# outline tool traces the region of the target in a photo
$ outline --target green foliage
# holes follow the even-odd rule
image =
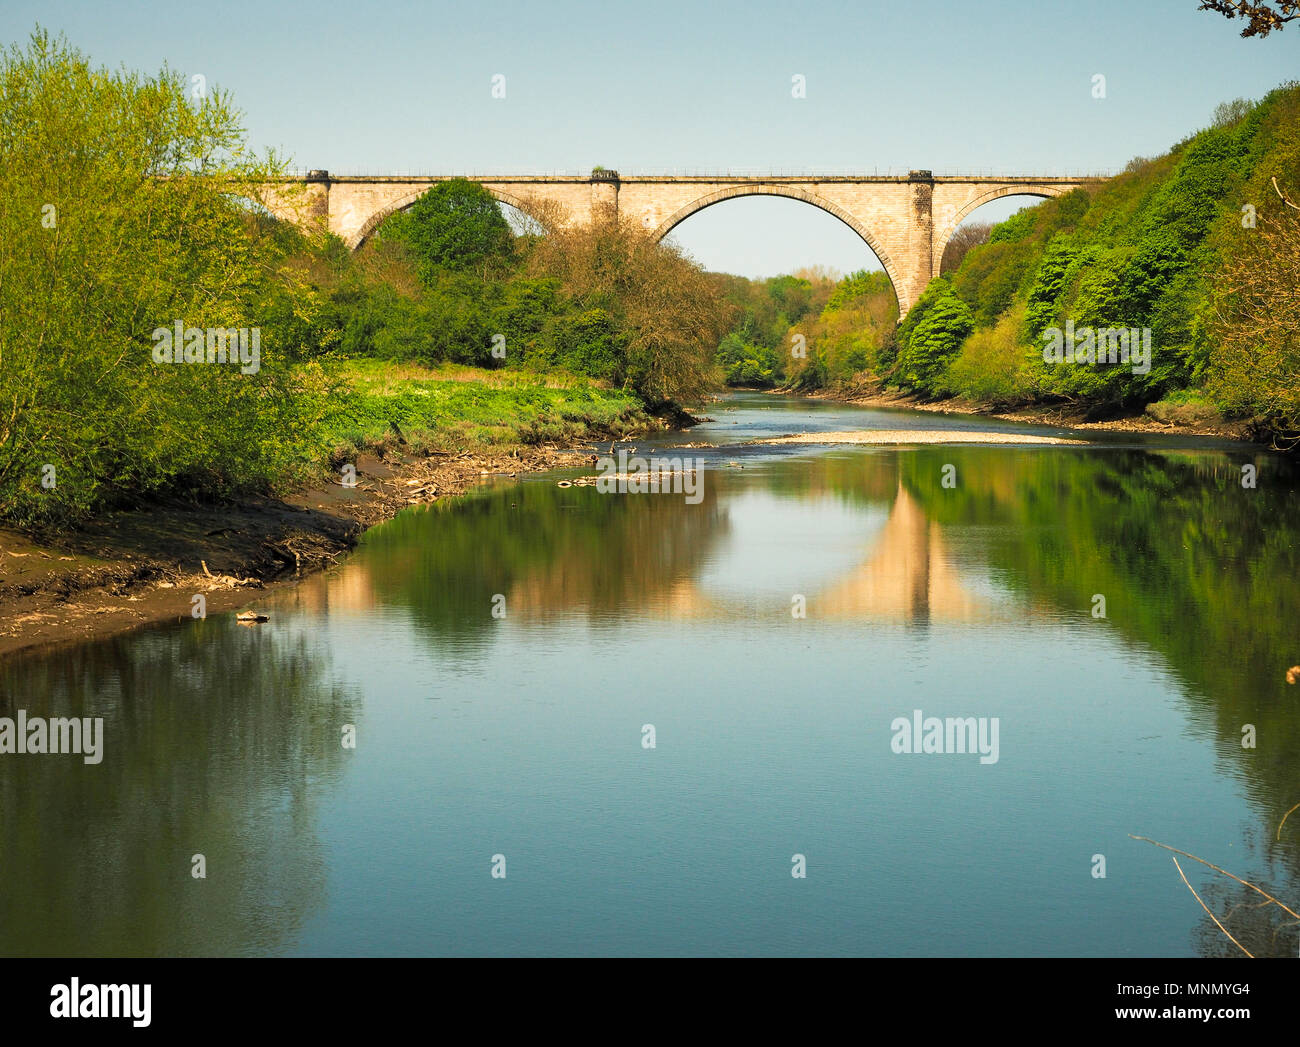
[[[755,281],[723,276],[736,317],[731,330],[719,345],[717,360],[728,386],[779,387],[802,393],[852,384],[856,378],[875,370],[879,349],[896,316],[896,299],[888,277],[882,272],[859,271],[836,281],[822,270]],[[806,355],[794,356],[798,336],[802,337]]]
[[[989,234],[988,243],[992,244],[1003,243],[1015,243],[1026,239],[1033,233],[1039,216],[1031,209],[1023,209],[993,227]]]
[[[620,362],[626,358],[628,335],[614,315],[604,308],[597,307],[578,312],[559,315],[546,328],[540,343],[544,368],[557,368],[576,374],[585,375],[620,386],[624,377]]]
[[[289,318],[264,312],[275,297],[274,271],[297,236],[287,236],[233,198],[254,197],[260,184],[279,171],[274,158],[253,158],[243,148],[238,115],[219,89],[193,100],[181,75],[165,69],[154,77],[93,69],[84,56],[38,29],[26,47],[12,46],[0,57],[0,359],[0,516],[30,526],[74,519],[104,503],[158,491],[232,491],[264,488],[270,479],[293,475],[314,453],[310,411],[323,381],[318,371],[290,367],[295,348],[281,341]],[[172,329],[178,320],[187,328],[260,328],[260,365],[254,374],[227,363],[154,363],[155,329]]]
[[[733,314],[730,331],[718,346],[717,361],[727,385],[769,387],[785,383],[792,368],[790,332],[819,314],[832,292],[835,283],[820,272],[807,275],[785,275],[759,280],[721,274],[715,277],[725,289],[726,300]]]
[[[950,353],[966,319],[950,302],[952,293],[967,307],[978,334],[948,372],[949,385],[977,398],[1007,402],[1043,396],[1141,404],[1209,380],[1222,404],[1236,411],[1281,417],[1279,388],[1300,387],[1300,359],[1291,358],[1286,325],[1272,322],[1298,267],[1285,228],[1275,223],[1271,235],[1243,234],[1241,204],[1253,201],[1263,214],[1272,195],[1271,176],[1290,176],[1299,194],[1300,87],[1286,84],[1255,105],[1238,100],[1217,110],[1214,125],[1188,138],[1165,156],[1133,163],[1126,172],[1093,189],[1081,189],[1021,212],[993,229],[986,244],[971,248],[947,281],[935,280],[897,333],[900,352],[894,379],[930,393],[938,390],[936,362]],[[1044,329],[1075,327],[1151,329],[1153,359],[1149,374],[1136,374],[1127,366],[1040,365],[1032,360],[1013,368],[1012,344],[1041,347]],[[1264,272],[1275,274],[1276,289],[1270,314],[1258,286]],[[997,374],[982,382],[972,370],[977,359],[996,367]],[[1241,392],[1267,369],[1270,391]],[[1230,296],[1222,288],[1225,266],[1240,275]],[[1254,270],[1233,263],[1258,248]],[[1237,365],[1241,358],[1268,359],[1268,368]],[[1016,338],[1004,321],[1007,316],[1022,317]]]
[[[971,333],[950,365],[941,383],[944,391],[997,407],[1009,406],[1027,399],[1034,390],[1033,379],[1035,356],[1041,361],[1041,350],[1024,342],[1023,334],[1025,306],[1020,304],[1010,309],[992,328],[980,328]]]
[[[724,337],[718,348],[717,361],[724,371],[724,380],[728,386],[769,388],[775,385],[777,371],[783,365],[779,351],[771,347],[749,343],[737,332],[731,331]]]
[[[932,282],[899,327],[898,336],[899,350],[895,374],[910,386],[931,393],[942,392],[942,380],[950,359],[955,356],[976,325],[971,311],[946,279],[940,278]]]
[[[862,303],[866,300],[894,293],[887,275],[882,271],[869,272],[864,270],[859,270],[845,277],[837,283],[824,308],[824,312],[835,312],[851,308]]]
[[[575,374],[634,390],[649,402],[698,395],[713,381],[705,352],[725,313],[712,278],[670,248],[652,242],[646,233],[615,224],[592,229],[555,230],[545,237],[520,237],[512,249],[476,266],[437,264],[411,240],[409,216],[395,213],[356,254],[306,251],[297,261],[291,305],[294,314],[310,314],[304,353],[424,364],[457,363],[486,368]],[[411,210],[423,216],[430,242],[457,240],[443,235],[435,210],[422,208],[423,198]],[[445,193],[445,183],[430,191]]]
[[[1040,263],[1026,294],[1026,323],[1030,332],[1036,336],[1047,326],[1062,326],[1061,307],[1061,298],[1065,288],[1067,275],[1071,270],[1079,249],[1070,234],[1058,233],[1047,244]]]
[[[991,326],[1017,297],[1023,296],[1035,279],[1035,266],[1042,256],[1044,242],[1073,228],[1087,207],[1088,196],[1077,190],[1046,205],[1023,209],[992,228],[986,244],[969,250],[955,273],[948,274],[954,289],[970,308],[980,326]]]
[[[409,246],[416,261],[421,279],[427,284],[435,283],[441,272],[483,271],[508,264],[513,254],[514,236],[494,197],[480,185],[464,179],[452,179],[434,186],[420,197],[408,210],[391,216],[382,228],[384,237],[395,239]]]
[[[1213,281],[1206,281],[1191,327],[1197,344],[1206,346],[1192,361],[1204,367],[1206,383],[1218,406],[1233,415],[1257,418],[1262,435],[1270,435],[1280,446],[1295,447],[1300,433],[1300,295],[1300,191],[1300,85],[1290,84],[1264,99],[1268,109],[1257,136],[1267,150],[1241,193],[1241,199],[1255,202],[1257,214],[1253,229],[1235,211],[1221,217],[1204,249],[1222,261]]]
[[[646,420],[628,404],[693,396],[707,388],[725,311],[712,278],[675,251],[625,227],[516,240],[490,193],[462,179],[440,184],[390,221],[356,254],[330,235],[306,236],[259,205],[268,184],[280,186],[272,203],[293,205],[277,158],[248,155],[237,112],[219,89],[194,100],[183,77],[165,69],[155,77],[97,70],[65,43],[38,31],[27,46],[0,54],[0,454],[0,519],[27,527],[66,524],[106,506],[164,495],[220,496],[269,491],[316,474],[344,423],[363,432],[368,401],[333,377],[349,359],[574,374],[624,388],[608,429],[622,433]],[[495,430],[514,439],[562,439],[603,426],[602,392],[585,408],[534,390],[505,404],[461,381],[453,396],[411,390],[396,412],[408,420],[438,399],[438,432],[457,410],[473,428],[479,396],[496,415]],[[257,361],[162,363],[153,354],[178,323],[187,330],[242,329],[258,337]]]
[[[826,388],[849,389],[864,381],[875,381],[881,368],[880,350],[897,319],[897,304],[892,285],[884,272],[859,271],[839,280],[817,320],[801,325],[806,328],[807,358],[792,362],[787,388],[808,392]]]

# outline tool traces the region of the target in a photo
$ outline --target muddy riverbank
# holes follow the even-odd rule
[[[207,615],[234,612],[273,587],[288,585],[329,566],[352,549],[367,528],[391,518],[409,505],[453,497],[486,480],[582,463],[589,454],[549,447],[518,447],[496,452],[359,458],[355,488],[338,484],[306,490],[282,499],[254,499],[226,504],[161,503],[144,509],[107,513],[72,533],[31,537],[0,529],[0,656],[22,649],[106,636],[150,624],[183,619],[193,615],[196,595],[203,595]]]

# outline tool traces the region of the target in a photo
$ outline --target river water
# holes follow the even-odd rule
[[[243,628],[224,615],[0,663],[0,715],[104,717],[104,759],[14,754],[0,759],[0,948],[9,955],[772,954],[961,955],[1225,955],[1236,952],[1182,883],[1170,853],[1129,835],[1146,836],[1200,856],[1295,903],[1300,900],[1300,813],[1276,830],[1300,794],[1300,687],[1285,684],[1286,668],[1300,662],[1299,488],[1279,459],[1243,446],[1124,436],[1085,446],[776,447],[736,443],[778,433],[887,428],[1044,432],[1009,424],[738,393],[719,404],[701,428],[635,444],[639,453],[699,456],[700,496],[607,493],[556,483],[583,471],[490,482],[468,499],[411,510],[370,532],[347,563],[261,602],[269,623]],[[1297,955],[1297,931],[1244,887],[1180,855],[1189,882],[1257,955]],[[896,752],[933,716],[942,726],[933,751]],[[1245,464],[1258,468],[1257,487],[1242,486]]]

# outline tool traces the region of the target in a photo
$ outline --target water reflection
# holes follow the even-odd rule
[[[103,763],[87,767],[77,756],[8,755],[0,766],[0,948],[8,955],[224,955],[279,952],[324,900],[328,877],[315,826],[318,800],[344,770],[340,725],[356,721],[360,709],[347,690],[331,683],[329,651],[304,632],[249,629],[216,620],[152,631],[0,664],[0,716],[103,716],[105,739]],[[191,876],[194,854],[206,858],[206,880]]]
[[[211,620],[0,665],[0,715],[104,715],[107,757],[97,768],[49,756],[0,762],[0,939],[12,954],[149,954],[389,951],[598,951],[932,951],[933,941],[963,952],[1219,952],[1233,949],[1185,891],[1165,852],[1127,839],[1131,831],[1188,848],[1295,903],[1300,897],[1299,816],[1276,838],[1281,815],[1300,799],[1300,720],[1284,669],[1299,662],[1300,564],[1294,479],[1268,458],[1257,490],[1240,487],[1241,455],[1150,450],[956,446],[710,457],[702,501],[557,487],[553,477],[489,487],[468,500],[408,512],[370,534],[352,560],[271,600],[269,627],[248,630]],[[891,756],[887,724],[914,706],[1004,716],[1003,759],[996,769]],[[1237,885],[1192,873],[1221,920],[1256,955],[1295,955],[1297,931]],[[788,901],[788,868],[769,882],[762,863],[808,833],[820,860],[805,903]],[[516,902],[502,903],[480,861],[508,839],[519,874]],[[647,771],[635,732],[652,715],[671,742]],[[1085,869],[1098,848],[1111,855],[1113,895],[1096,890]],[[340,725],[368,720],[367,745],[352,756],[339,746]],[[991,922],[953,928],[936,898]],[[785,912],[793,922],[760,942],[745,936]],[[192,854],[206,855],[208,879],[190,879]],[[364,921],[333,899],[365,897]],[[791,615],[793,596],[806,600],[806,620]],[[1243,725],[1253,725],[1258,746],[1243,748]]]
[[[589,488],[557,489],[550,480],[487,490],[467,504],[412,512],[372,536],[352,564],[307,586],[295,597],[303,608],[402,606],[425,643],[451,658],[489,658],[500,638],[489,617],[493,597],[503,593],[513,627],[527,629],[576,618],[595,623],[646,620],[783,629],[790,620],[791,593],[805,596],[808,620],[922,628],[940,624],[1018,632],[1056,624],[1112,643],[1176,679],[1188,729],[1213,745],[1221,773],[1241,783],[1255,820],[1232,850],[1211,856],[1299,901],[1295,833],[1276,841],[1272,829],[1299,797],[1300,727],[1283,671],[1298,660],[1292,624],[1300,618],[1300,562],[1294,529],[1292,479],[1269,459],[1273,482],[1253,490],[1240,486],[1240,462],[1221,453],[930,447],[776,457],[730,471],[723,457],[711,463],[701,506],[670,496],[605,496]],[[1230,897],[1229,884],[1208,888],[1223,896],[1225,916],[1260,955],[1296,952],[1296,933]],[[783,546],[756,540],[751,518],[765,514],[810,556],[807,569],[783,587],[772,580]],[[1182,882],[1167,877],[1160,855],[1138,855],[1156,888],[1177,896]],[[1267,742],[1252,750],[1241,747],[1243,725],[1250,723]],[[1163,819],[1155,809],[1125,831],[1148,832]],[[1202,927],[1192,936],[1198,952],[1218,949]],[[1093,617],[1096,594],[1106,597],[1106,618]],[[948,464],[960,479],[955,489],[941,483]],[[1089,751],[1078,758],[1103,764],[1107,754]]]
[[[729,504],[749,489],[738,477],[714,470],[699,507],[673,496],[606,496],[589,487],[553,490],[549,483],[525,483],[482,493],[469,504],[414,510],[368,537],[364,553],[345,567],[304,585],[289,602],[305,611],[363,610],[396,600],[412,610],[414,624],[430,630],[430,642],[482,637],[484,616],[495,594],[504,594],[511,619],[542,622],[575,615],[659,617],[741,621],[760,613],[789,613],[790,597],[777,594],[757,608],[751,586],[738,596],[731,585],[710,588],[706,569],[732,535]],[[808,616],[830,619],[877,619],[913,625],[934,621],[1003,621],[1008,614],[984,593],[973,590],[954,567],[941,530],[902,481],[897,455],[864,461],[861,476],[831,469],[814,488],[790,489],[789,474],[804,475],[816,462],[794,461],[751,474],[780,501],[799,503],[835,495],[888,513],[883,528],[873,528],[874,517],[859,513],[865,532],[853,563],[844,563],[818,588],[803,587]],[[760,564],[748,563],[732,569],[751,581]],[[801,536],[816,553],[815,531]]]

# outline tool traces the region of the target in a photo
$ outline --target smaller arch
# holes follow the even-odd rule
[[[981,194],[960,209],[949,226],[940,237],[935,240],[932,253],[936,274],[948,243],[962,222],[981,206],[1010,196],[1025,196],[1047,199],[1062,196],[1079,187],[1075,185],[1011,184],[994,187]]]
[[[395,213],[406,210],[439,182],[432,182],[422,188],[413,191],[374,212],[365,222],[360,229],[347,243],[350,250],[355,251],[370,237],[383,221]],[[513,207],[531,218],[535,218],[524,200],[488,185],[478,183],[498,201]]]
[[[741,197],[766,195],[800,200],[818,208],[838,219],[855,232],[870,248],[880,263],[891,283],[898,303],[900,316],[904,314],[909,306],[905,299],[906,292],[895,272],[894,263],[870,232],[858,223],[850,213],[829,201],[811,192],[795,186],[758,184],[732,186],[706,194],[681,207],[656,227],[651,236],[658,242],[670,233],[673,228],[692,215],[722,201]]]
[[[264,202],[248,192],[222,192],[222,197],[238,209],[248,214],[278,221],[284,220],[281,215],[277,213]]]

